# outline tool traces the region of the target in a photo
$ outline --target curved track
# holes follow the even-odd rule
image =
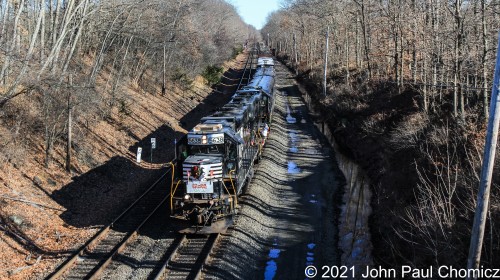
[[[164,187],[171,184],[170,175],[172,171],[170,166],[165,173],[135,201],[113,221],[82,246],[73,256],[68,259],[51,274],[47,279],[182,279],[199,279],[210,255],[221,234],[215,234],[204,236],[180,236],[174,233],[171,226],[166,225],[158,230],[159,221],[165,221],[166,211],[161,211],[168,208],[165,204],[171,197],[164,195],[169,191]],[[257,55],[257,51],[252,51],[248,57],[239,83],[238,90],[251,76]]]
[[[75,254],[55,270],[48,278],[51,279],[58,279],[61,277],[68,279],[96,278],[109,263],[113,256],[120,252],[126,245],[137,233],[137,232],[152,215],[157,211],[167,198],[164,195],[165,192],[164,183],[171,172],[171,168],[170,167],[163,175],[111,223],[100,231],[92,238]]]

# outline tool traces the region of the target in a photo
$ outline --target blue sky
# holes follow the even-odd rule
[[[226,0],[235,6],[245,22],[252,25],[258,29],[262,28],[266,22],[266,18],[270,13],[279,9],[280,4],[281,0]]]

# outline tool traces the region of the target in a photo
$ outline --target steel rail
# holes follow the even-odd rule
[[[154,280],[185,277],[188,279],[199,279],[210,255],[214,248],[220,234],[216,233],[217,234],[211,234],[205,238],[204,243],[196,242],[190,242],[190,240],[198,240],[196,239],[189,239],[185,234],[178,243],[175,248],[169,256],[155,277]],[[188,260],[184,259],[181,266],[189,265],[192,268],[188,271],[181,271],[175,270],[175,261],[183,255],[183,250],[185,255],[189,255],[189,254],[193,248],[199,251],[196,258],[192,260]],[[179,273],[183,273],[188,275],[179,275]]]
[[[163,276],[168,268],[172,261],[178,253],[179,248],[184,245],[184,244],[187,240],[186,235],[182,235],[182,237],[177,243],[177,244],[172,252],[164,263],[161,268],[158,272],[154,279],[154,280],[158,280],[163,279]]]
[[[120,254],[126,247],[128,245],[132,242],[138,237],[139,231],[150,219],[154,214],[156,214],[159,209],[167,202],[170,197],[170,194],[164,198],[146,218],[138,225],[136,229],[132,232],[124,239],[120,243],[117,248],[116,246],[111,253],[105,261],[101,263],[99,267],[96,269],[94,271],[88,278],[92,280],[97,279],[101,276],[102,272],[106,269],[113,260],[117,254]]]
[[[212,252],[222,235],[220,233],[216,233],[218,234],[215,234],[210,237],[208,242],[212,242],[209,245],[208,251],[205,257],[194,278],[196,280],[201,279],[201,277],[203,273],[203,271],[208,264],[208,261],[211,257]],[[211,237],[214,240],[210,241]]]
[[[104,236],[106,236],[116,223],[121,220],[148,194],[157,186],[159,182],[165,178],[172,171],[172,167],[167,167],[167,171],[162,175],[138,198],[128,207],[116,218],[109,224],[103,228],[90,239],[83,245],[81,246],[79,250],[72,255],[72,257],[67,260],[55,270],[52,274],[47,277],[47,279],[52,280],[58,279],[67,272],[74,266],[77,261],[79,257],[83,256],[85,251],[90,251],[102,240]]]
[[[223,238],[226,237],[231,237],[233,233],[236,229],[238,218],[236,215],[233,225],[229,226],[225,232],[223,233],[218,233],[216,239],[211,246],[207,255],[202,264],[201,268],[198,272],[195,279],[205,279],[206,271],[208,269],[213,269],[209,263],[209,261],[215,253],[216,246],[218,243],[219,248],[224,245],[223,244]]]
[[[237,89],[238,90],[240,89],[243,83],[243,80],[247,80],[247,84],[250,79],[252,64],[254,59],[255,54],[255,50],[251,50],[249,55],[247,58],[244,68],[243,73],[238,84]],[[248,66],[250,62],[250,70],[247,79],[246,77],[247,70],[249,70],[249,68]]]

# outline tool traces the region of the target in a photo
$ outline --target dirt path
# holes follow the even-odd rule
[[[338,258],[336,241],[337,231],[336,227],[334,197],[338,188],[338,177],[340,172],[334,163],[331,150],[320,133],[309,119],[307,110],[291,75],[285,67],[278,63],[277,68],[276,94],[277,98],[271,131],[263,158],[258,166],[252,183],[241,199],[242,208],[236,231],[217,255],[213,265],[219,267],[210,277],[228,279],[234,278],[243,279],[305,279],[304,270],[307,265],[314,265],[318,267],[337,264]]]

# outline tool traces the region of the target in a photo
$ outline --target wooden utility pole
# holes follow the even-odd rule
[[[293,45],[294,51],[295,67],[295,74],[298,75],[298,57],[297,48],[296,39],[296,35],[297,34],[293,33]]]
[[[72,135],[72,108],[71,99],[73,87],[73,83],[72,74],[70,74],[69,77],[69,88],[67,104],[67,112],[68,116],[67,121],[67,136],[66,157],[66,169],[69,173],[70,172],[71,166],[71,157]]]
[[[323,88],[323,93],[326,97],[327,91],[327,70],[329,46],[329,25],[327,28],[326,37],[326,41],[325,56],[324,69]]]
[[[500,118],[500,99],[498,94],[500,85],[500,35],[499,37],[496,64],[492,90],[490,106],[490,113],[487,130],[486,141],[484,151],[483,161],[476,209],[472,231],[467,268],[470,269],[479,269],[483,239],[489,205],[489,200],[491,181],[493,172],[495,155]],[[469,276],[468,279],[477,279],[477,277]]]
[[[162,92],[162,96],[165,95],[166,91],[166,41],[163,45],[163,75]]]

